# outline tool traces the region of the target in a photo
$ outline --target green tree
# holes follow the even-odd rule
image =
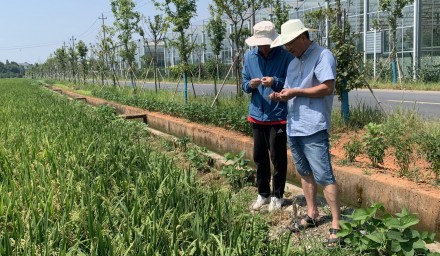
[[[104,84],[105,82],[105,74],[107,69],[106,66],[106,58],[105,51],[102,50],[103,45],[102,44],[103,39],[102,41],[101,39],[98,43],[91,47],[91,52],[95,59],[94,66],[92,71],[93,73],[93,78],[95,75],[94,71],[98,72],[99,75],[101,79],[101,83]]]
[[[196,43],[197,35],[195,37],[191,37],[192,41],[192,49],[194,50],[191,52],[197,56],[199,60],[202,60],[202,56],[206,50],[206,42]],[[197,69],[198,69],[198,80],[200,81],[204,68],[202,61],[199,61]],[[191,78],[195,77],[194,76],[194,73],[193,72]]]
[[[393,80],[394,84],[397,80],[397,47],[396,49],[397,41],[397,19],[404,17],[402,12],[404,7],[413,1],[407,0],[379,0],[379,9],[387,14],[388,25],[389,25],[391,35],[391,39],[392,49],[390,54],[391,62],[392,62]],[[378,26],[377,21],[374,21],[376,27]],[[400,71],[399,76],[400,78]]]
[[[78,56],[76,51],[74,47],[74,45],[72,45],[72,46],[68,48],[68,57],[70,65],[71,72],[73,81],[75,82],[76,81],[77,71],[76,73],[77,67],[77,62]]]
[[[278,33],[282,32],[281,31],[281,25],[288,20],[289,20],[289,5],[287,5],[285,1],[277,0],[276,0],[274,4],[273,3],[274,10],[274,14],[275,18],[273,22]]]
[[[157,51],[157,45],[165,40],[165,34],[168,29],[169,25],[161,15],[156,15],[155,14],[153,22],[148,16],[147,25],[150,32],[150,33],[147,32],[150,38],[153,43],[154,47],[153,51],[151,51],[150,46],[147,42],[147,46],[149,49],[150,54],[151,52],[154,69],[154,73],[155,89],[156,93],[158,89],[158,74]]]
[[[222,18],[220,13],[211,5],[209,7],[211,15],[207,27],[207,33],[210,40],[211,47],[213,52],[215,56],[216,70],[214,77],[214,89],[216,95],[217,93],[217,82],[219,71],[219,58],[223,44],[223,40],[225,39],[226,35],[226,25]]]
[[[112,12],[115,18],[114,25],[116,29],[118,34],[117,36],[122,47],[120,54],[123,60],[127,63],[129,70],[130,77],[132,86],[135,86],[134,75],[134,65],[136,45],[132,40],[133,33],[137,33],[143,37],[144,35],[143,29],[139,25],[141,17],[140,13],[134,10],[136,4],[131,0],[111,0],[111,6]]]
[[[113,39],[115,35],[115,30],[110,27],[103,24],[100,32],[97,37],[98,37],[98,43],[96,46],[96,53],[98,57],[98,61],[97,62],[99,71],[101,75],[102,84],[104,84],[105,78],[108,71],[110,70],[111,74],[112,82],[113,86],[120,85],[116,73],[116,44]]]
[[[356,47],[356,40],[358,40],[358,35],[351,32],[351,28],[347,16],[342,20],[342,12],[340,2],[340,0],[336,0],[335,9],[321,9],[305,14],[305,21],[307,27],[314,28],[318,28],[318,41],[322,41],[323,32],[319,33],[322,29],[323,31],[327,25],[325,20],[328,19],[331,25],[330,32],[330,39],[327,43],[335,57],[337,62],[337,76],[335,86],[335,91],[342,105],[341,110],[341,114],[347,123],[349,119],[349,115],[348,92],[354,89],[364,87],[368,85],[362,69],[363,65],[362,60],[362,52],[358,51]]]
[[[24,75],[24,67],[13,61],[9,62],[7,59],[5,64],[1,62],[0,63],[0,78],[10,78],[23,77]]]
[[[337,8],[331,17],[332,25],[330,32],[331,44],[331,49],[337,60],[337,72],[338,76],[336,82],[336,94],[341,98],[344,91],[350,91],[354,89],[365,87],[367,85],[365,76],[364,76],[362,68],[362,52],[358,51],[356,47],[356,42],[359,38],[359,35],[351,32],[351,27],[348,21],[348,17],[344,17],[343,22],[341,17],[342,13],[340,9],[340,1],[337,0]]]
[[[178,49],[180,61],[180,65],[182,69],[184,80],[184,99],[186,104],[188,100],[187,91],[187,81],[189,70],[188,63],[189,55],[192,51],[193,46],[189,38],[184,32],[189,28],[191,18],[195,17],[197,13],[196,4],[196,0],[166,0],[162,3],[155,1],[155,5],[167,15],[165,19],[173,25],[172,28],[173,32],[177,33],[177,41],[170,41],[170,45],[175,47]]]
[[[220,13],[226,15],[230,22],[232,27],[232,31],[230,34],[230,38],[232,43],[233,51],[233,56],[236,56],[236,60],[234,66],[235,73],[236,77],[236,89],[237,95],[243,95],[241,88],[241,60],[245,46],[244,40],[250,35],[250,30],[244,26],[247,21],[251,20],[254,16],[256,11],[263,8],[268,6],[272,2],[269,0],[244,0],[240,1],[234,0],[213,0],[216,9]]]
[[[65,80],[66,78],[67,67],[67,63],[68,57],[64,47],[62,47],[55,50],[55,57],[59,68],[57,69],[62,75],[62,79]]]
[[[56,57],[54,57],[51,53],[50,55],[46,61],[45,62],[45,67],[47,67],[46,76],[52,79],[56,79],[59,78],[59,72],[57,66],[57,62]]]
[[[353,89],[365,87],[367,84],[362,68],[362,54],[355,46],[359,35],[351,33],[351,27],[349,24],[344,9],[344,18],[342,22],[342,13],[340,0],[336,0],[336,9],[331,17],[329,18],[332,22],[332,27],[330,31],[330,35],[332,44],[332,51],[337,61],[337,67],[336,92],[341,103],[341,114],[345,122],[349,122],[349,105],[348,92]]]
[[[330,26],[331,25],[326,23],[327,18],[335,17],[333,21],[335,24],[336,22],[336,15],[335,11],[331,9],[321,8],[320,9],[309,12],[305,14],[304,18],[304,22],[309,28],[313,28],[314,35],[315,41],[317,41],[319,45],[324,45],[329,46],[329,40],[325,34],[326,28],[331,29],[330,28],[326,26]]]
[[[85,84],[87,73],[88,75],[88,68],[87,57],[88,49],[84,42],[81,40],[80,40],[77,45],[78,53],[82,69],[83,81],[84,85]]]

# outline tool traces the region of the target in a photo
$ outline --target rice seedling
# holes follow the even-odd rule
[[[211,255],[300,255],[304,252],[289,246],[289,233],[269,242],[267,238],[268,223],[263,216],[250,214],[243,202],[227,189],[204,187],[196,178],[196,170],[180,168],[174,161],[152,147],[147,141],[151,139],[141,123],[124,121],[115,117],[110,109],[90,107],[81,102],[69,100],[42,88],[28,80],[0,80],[0,255]],[[309,249],[308,255],[318,254],[322,249]]]

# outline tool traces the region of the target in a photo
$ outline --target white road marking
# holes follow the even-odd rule
[[[440,103],[433,102],[429,102],[415,101],[411,101],[395,100],[386,100],[390,102],[405,103],[421,104],[436,105],[440,105]]]

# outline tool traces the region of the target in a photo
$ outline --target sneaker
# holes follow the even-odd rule
[[[276,210],[280,210],[284,202],[284,199],[282,198],[273,197],[272,196],[271,201],[269,205],[269,209],[268,207],[269,212],[276,211]]]
[[[262,196],[260,195],[259,194],[256,200],[252,206],[252,209],[255,210],[259,210],[263,205],[268,204],[270,199]]]

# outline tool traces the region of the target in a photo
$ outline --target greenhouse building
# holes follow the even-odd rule
[[[421,76],[440,74],[440,0],[415,0],[404,7],[402,11],[403,17],[397,19],[397,39],[396,46],[399,74],[406,78],[415,79]],[[344,13],[344,17],[350,24],[351,32],[358,35],[357,45],[359,51],[363,53],[365,63],[370,65],[375,78],[382,71],[380,67],[388,66],[392,49],[392,42],[387,13],[379,10],[379,0],[355,0],[351,1],[341,1],[341,9]],[[189,59],[190,64],[204,63],[208,60],[215,57],[212,52],[208,36],[205,29],[209,20],[201,20],[193,24],[188,31],[192,42],[199,45],[206,45],[192,52]],[[305,22],[306,26],[311,26],[305,19],[308,13],[327,8],[335,9],[335,2],[311,0],[298,1],[287,1],[286,3],[290,8],[289,15],[291,19],[299,18]],[[160,67],[166,69],[179,63],[179,55],[177,50],[162,43],[158,48],[157,55]],[[312,27],[317,30],[310,35],[321,44],[327,45],[332,40],[327,40],[329,28],[328,22],[324,22],[316,27]],[[218,56],[223,64],[231,64],[233,60],[233,48],[229,39],[225,39],[223,43],[222,53]],[[270,20],[274,18],[272,8],[267,8],[256,12],[255,17],[255,22],[263,20]],[[151,54],[150,47],[140,47],[138,56]],[[227,24],[227,38],[232,31],[232,24]],[[250,20],[244,25],[250,29],[252,25]],[[172,39],[174,34],[168,33],[167,38]],[[138,60],[140,66],[140,58]]]

